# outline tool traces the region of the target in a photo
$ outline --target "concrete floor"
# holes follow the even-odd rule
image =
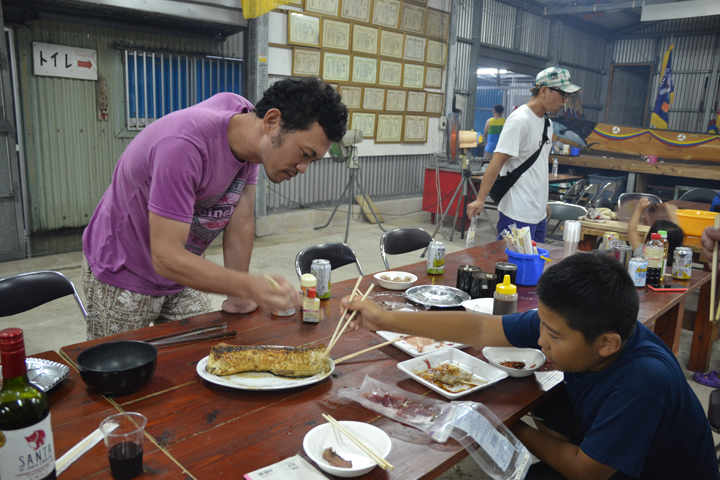
[[[250,269],[251,273],[281,275],[292,283],[298,283],[294,268],[294,260],[298,250],[319,243],[344,240],[346,215],[339,210],[329,227],[317,231],[310,227],[326,224],[332,210],[324,208],[272,215],[259,221]],[[24,328],[27,355],[58,348],[85,340],[85,324],[73,299],[65,297],[19,315],[0,318],[0,328],[19,327]],[[358,209],[356,205],[351,219],[348,243],[355,252],[365,273],[369,274],[385,270],[379,251],[379,240],[383,233],[376,225],[369,224],[363,217],[358,218]],[[81,282],[81,251],[0,263],[0,277],[19,273],[46,269],[59,271],[69,277],[84,298]],[[375,202],[385,219],[384,228],[388,230],[408,226],[420,227],[432,233],[436,227],[430,221],[430,215],[420,210],[421,198]],[[692,380],[692,372],[686,369],[692,332],[682,331],[679,359],[690,385],[706,409],[711,388],[700,385]],[[489,479],[469,457],[437,478],[444,480],[470,478],[482,480]],[[456,231],[453,242],[449,240],[452,219],[447,219],[436,238],[445,243],[447,253],[455,252],[465,248],[465,243]],[[478,223],[476,245],[496,240],[491,225],[485,220]],[[420,252],[389,257],[390,268],[420,261]],[[357,271],[353,265],[332,271],[333,282],[357,277]],[[221,241],[216,241],[207,251],[205,258],[222,265]],[[720,341],[714,345],[710,370],[720,370]],[[214,307],[219,309],[224,297],[213,296]],[[488,211],[493,222],[497,222],[497,212]],[[720,442],[720,436],[715,435],[716,443]]]

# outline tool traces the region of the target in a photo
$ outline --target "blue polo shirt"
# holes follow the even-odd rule
[[[718,465],[709,424],[699,400],[689,386],[682,370],[671,350],[651,331],[638,322],[636,330],[615,362],[608,368],[599,372],[565,373],[565,383],[584,437],[580,447],[588,456],[631,477],[650,480],[718,479]],[[540,320],[536,310],[503,316],[503,326],[506,337],[516,347],[539,348]]]

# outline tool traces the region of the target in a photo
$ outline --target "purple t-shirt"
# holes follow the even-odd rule
[[[228,125],[232,116],[253,111],[252,104],[237,94],[220,93],[194,106],[170,114],[150,124],[131,142],[118,161],[111,184],[98,205],[83,235],[83,249],[95,276],[105,283],[141,294],[159,296],[180,292],[184,287],[157,274],[152,265],[149,234],[149,211],[167,218],[190,224],[190,232],[185,249],[200,256],[220,233],[231,218],[246,184],[256,184],[259,165],[237,160],[229,148],[227,135]]]

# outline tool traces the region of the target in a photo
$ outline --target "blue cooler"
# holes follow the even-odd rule
[[[518,265],[517,266],[516,284],[523,286],[535,286],[543,272],[546,261],[540,257],[543,256],[548,257],[548,251],[537,246],[539,254],[535,255],[517,253],[510,251],[506,248],[505,252],[508,256],[508,262]]]

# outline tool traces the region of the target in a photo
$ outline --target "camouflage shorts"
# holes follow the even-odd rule
[[[99,280],[93,275],[87,259],[83,258],[82,288],[86,296],[87,324],[86,336],[88,340],[99,338],[150,326],[151,324],[158,324],[178,320],[212,311],[212,304],[210,294],[189,288],[175,294],[166,296],[151,296],[133,292],[107,284]]]

